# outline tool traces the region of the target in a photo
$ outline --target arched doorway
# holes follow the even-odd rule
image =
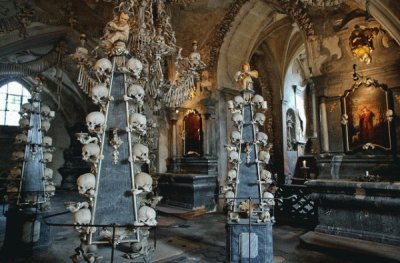
[[[183,146],[185,151],[183,151],[185,156],[203,156],[203,139],[202,120],[201,115],[195,110],[189,110],[185,117],[183,121],[184,129],[184,142]]]

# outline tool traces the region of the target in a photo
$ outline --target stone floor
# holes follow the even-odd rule
[[[225,262],[225,216],[217,213],[209,214],[190,220],[184,220],[161,212],[158,217],[159,225],[157,229],[156,247],[152,262],[161,263],[212,263]],[[329,252],[320,252],[302,247],[299,242],[299,237],[308,230],[301,228],[278,224],[273,227],[274,257],[274,263],[346,263],[369,262],[378,263],[380,260],[365,258],[358,256]],[[16,259],[0,261],[6,263],[30,262],[35,263],[56,263],[71,262],[70,257],[79,243],[78,235],[71,227],[51,227],[53,238],[51,246],[48,250],[36,253],[29,257],[23,257]],[[109,246],[99,248],[99,254],[104,257],[100,262],[111,262],[111,250]],[[125,252],[116,249],[113,262],[119,263],[132,262],[124,257]],[[0,220],[0,247],[4,239],[5,217],[1,213]],[[59,212],[62,207],[62,198],[55,198],[53,201],[54,213]],[[60,223],[70,223],[70,214],[51,219]]]

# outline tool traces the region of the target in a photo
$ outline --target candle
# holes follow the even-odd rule
[[[228,109],[233,109],[234,108],[234,104],[232,100],[229,100],[227,103]]]
[[[306,160],[303,160],[303,167],[306,167]]]
[[[368,177],[369,175],[369,170],[368,172],[367,170],[365,175]]]

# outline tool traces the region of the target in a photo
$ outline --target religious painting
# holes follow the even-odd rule
[[[360,148],[365,149],[378,147],[389,151],[391,147],[390,118],[388,118],[389,108],[389,99],[387,87],[378,84],[374,81],[368,79],[354,85],[353,85],[352,89],[346,91],[343,97],[343,106],[342,125],[344,126],[345,136],[345,146],[348,151],[353,151]]]
[[[189,110],[184,119],[184,152],[186,156],[201,156],[203,153],[203,139],[202,122],[201,115],[195,110]]]

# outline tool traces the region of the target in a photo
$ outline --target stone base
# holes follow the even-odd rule
[[[321,233],[314,231],[310,231],[300,237],[301,242],[306,245],[315,247],[332,249],[357,254],[362,254],[365,256],[370,256],[383,259],[387,260],[396,261],[400,261],[400,247],[391,245],[357,239],[332,235]],[[373,261],[376,262],[384,262],[382,261]]]
[[[163,196],[163,202],[169,205],[192,209],[204,208],[208,211],[214,211],[216,207],[215,196],[217,192],[217,174],[183,174],[165,173],[160,175],[158,182],[158,184],[160,191],[160,195]]]
[[[250,225],[248,220],[243,219],[240,223],[226,223],[226,230],[227,234],[226,241],[226,245],[227,255],[226,262],[233,263],[243,262],[262,263],[273,263],[273,250],[272,227],[272,223],[257,223],[252,219]]]

